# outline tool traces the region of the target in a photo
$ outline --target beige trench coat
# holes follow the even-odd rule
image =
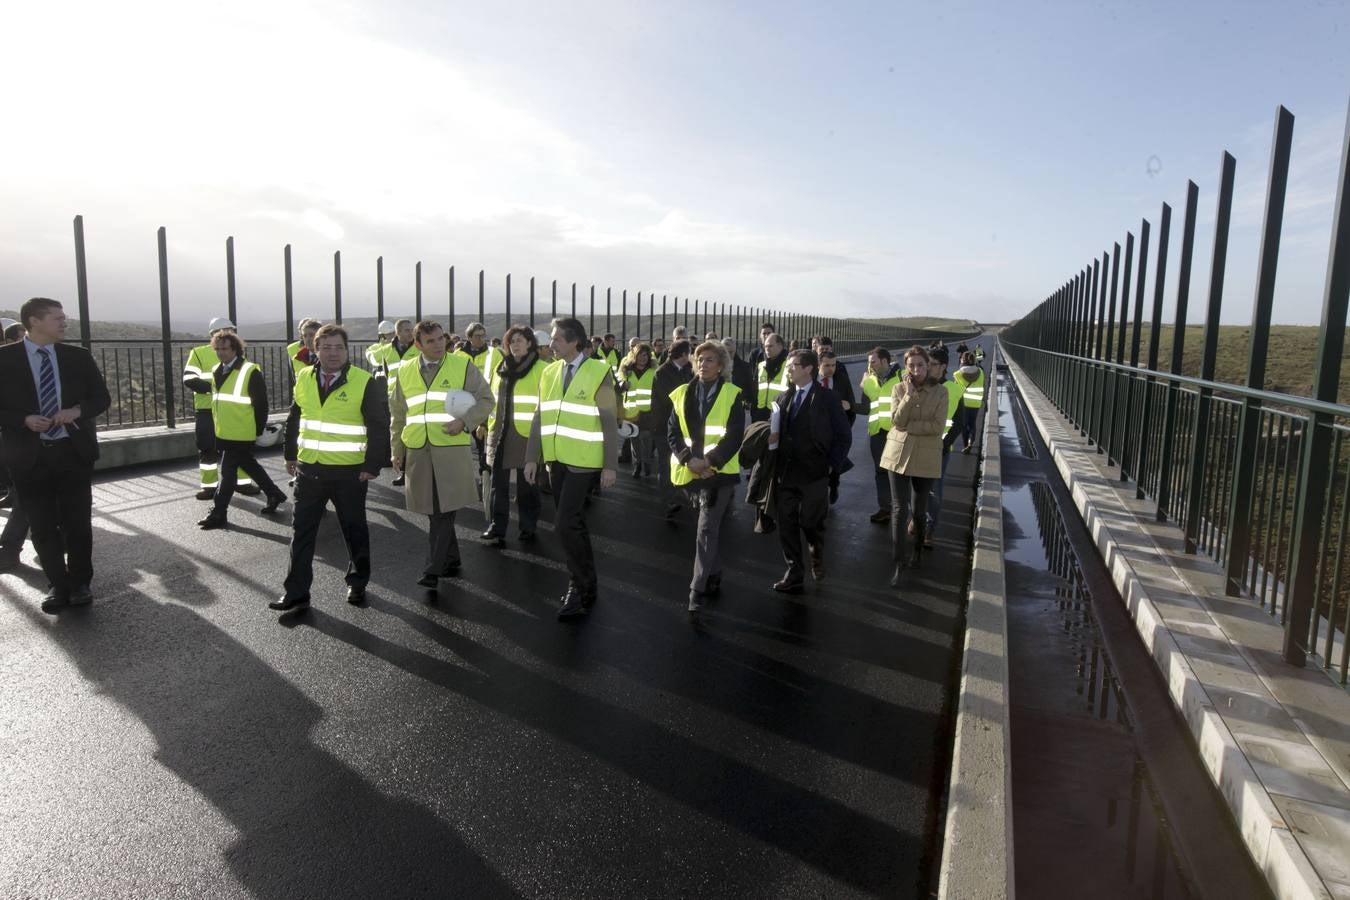
[[[407,404],[403,397],[400,384],[396,380],[394,392],[390,400],[391,424],[391,454],[394,459],[403,459],[406,476],[406,508],[412,512],[429,515],[434,513],[432,490],[434,482],[440,513],[479,504],[476,465],[474,461],[472,444],[462,446],[434,447],[429,444],[419,449],[409,449],[402,443],[401,432],[406,422]],[[486,422],[494,401],[488,384],[476,367],[471,365],[466,368],[464,389],[475,396],[475,405],[462,417],[468,432]],[[409,363],[421,367],[420,355]]]
[[[918,478],[941,478],[942,438],[945,428],[948,397],[946,389],[936,382],[931,380],[915,393],[907,394],[905,381],[901,380],[892,390],[892,427],[888,433],[880,464],[883,469]]]

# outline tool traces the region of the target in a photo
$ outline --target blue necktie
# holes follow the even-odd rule
[[[57,385],[49,349],[45,347],[40,347],[36,350],[40,356],[39,381],[39,395],[40,413],[43,418],[53,419],[59,411],[59,405],[57,393]],[[54,425],[43,433],[45,437],[52,438],[59,437],[62,426]]]
[[[806,391],[800,390],[795,395],[789,417],[789,422],[794,421],[803,399],[806,395]]]

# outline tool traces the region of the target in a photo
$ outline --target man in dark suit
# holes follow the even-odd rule
[[[855,408],[856,403],[852,387],[843,364],[829,347],[828,338],[821,338],[823,349],[818,352],[819,364],[816,381],[822,388],[834,392],[839,399],[846,415],[847,423],[851,431],[857,416]],[[840,478],[843,473],[838,469],[831,469],[829,483],[829,504],[834,505],[838,499]]]
[[[795,595],[803,591],[806,558],[809,554],[812,574],[817,582],[824,579],[824,527],[828,504],[828,483],[831,470],[842,471],[851,445],[851,434],[843,407],[836,394],[816,384],[818,360],[812,350],[791,351],[786,364],[791,388],[777,397],[770,416],[770,447],[777,446],[778,520],[781,544],[788,570],[773,586],[774,590]]]
[[[670,399],[671,392],[681,385],[690,382],[693,377],[691,357],[692,347],[688,340],[683,339],[674,341],[670,348],[668,360],[657,369],[653,380],[651,412],[654,421],[664,423],[668,421],[673,408]],[[657,446],[659,493],[666,505],[666,519],[673,519],[681,510],[683,505],[679,500],[679,493],[671,483],[670,474],[670,454],[662,450],[664,443]]]
[[[91,602],[92,560],[92,468],[99,454],[94,420],[111,405],[106,383],[89,353],[81,348],[61,344],[68,323],[60,302],[46,298],[32,298],[22,305],[19,316],[28,334],[23,341],[0,348],[0,430],[2,462],[10,468],[21,504],[30,518],[33,543],[50,586],[42,604],[43,612],[54,613],[69,605],[86,605]]]
[[[755,400],[755,370],[751,363],[738,356],[736,342],[733,338],[728,337],[723,339],[722,343],[727,349],[731,359],[731,369],[727,374],[727,379],[741,390],[740,396],[742,408],[746,410],[750,409]]]

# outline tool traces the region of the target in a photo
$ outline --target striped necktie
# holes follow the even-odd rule
[[[40,347],[36,350],[41,357],[39,371],[39,393],[40,415],[45,418],[50,419],[54,418],[59,411],[57,385],[49,347]],[[54,425],[43,433],[47,438],[58,438],[63,426]]]

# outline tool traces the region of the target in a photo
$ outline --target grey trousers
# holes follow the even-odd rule
[[[432,491],[434,512],[429,517],[428,552],[423,574],[432,575],[445,575],[458,568],[461,563],[460,554],[455,526],[456,511],[441,512],[439,506],[439,495],[433,475]]]
[[[716,489],[716,502],[709,503],[714,493],[710,490],[702,493],[696,529],[693,575],[690,586],[691,592],[705,593],[709,579],[720,577],[722,570],[720,551],[720,530],[730,511],[736,491],[734,485],[722,485]]]

